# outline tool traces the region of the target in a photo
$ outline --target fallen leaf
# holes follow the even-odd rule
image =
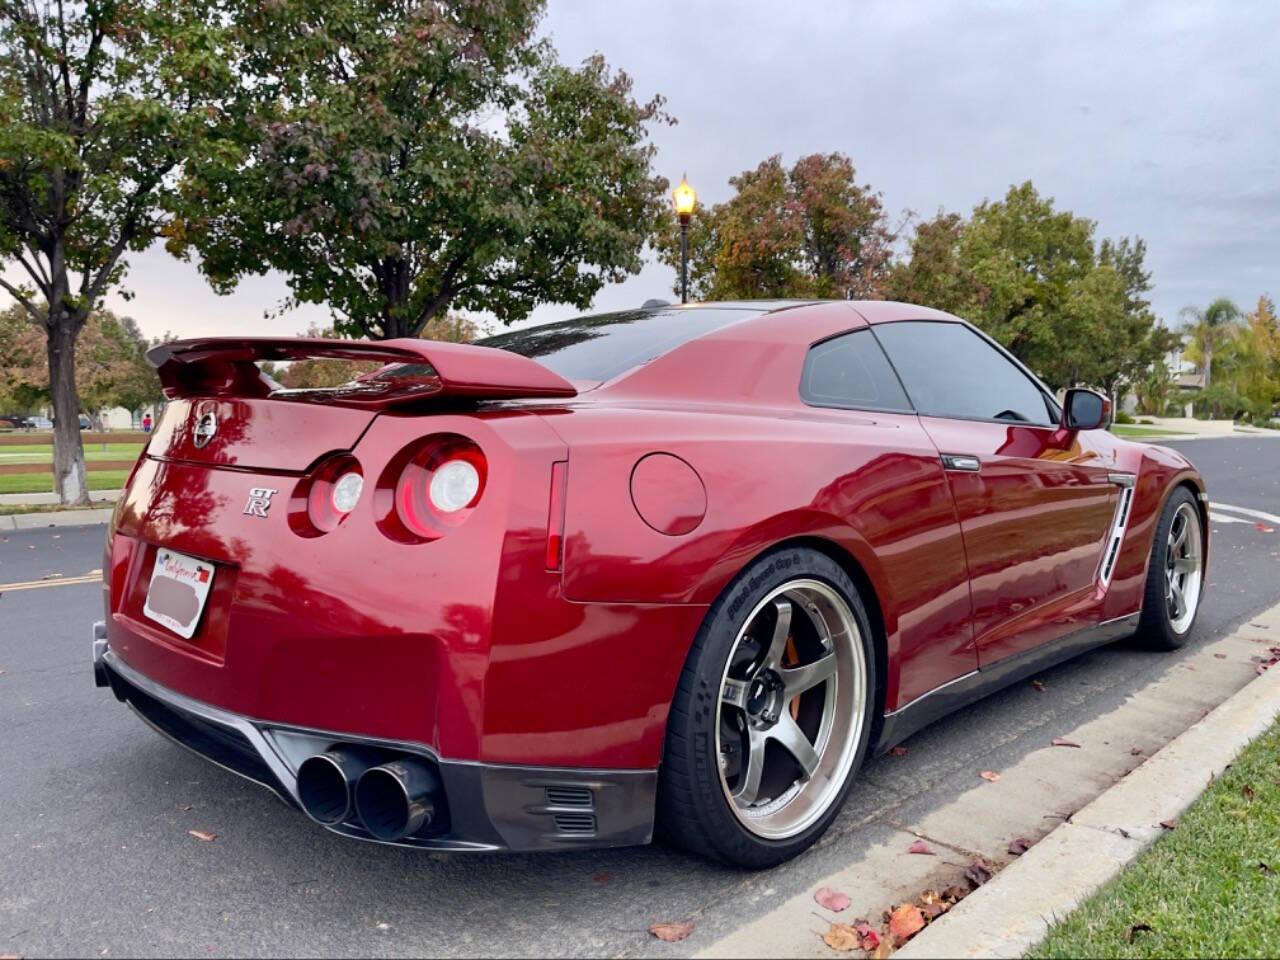
[[[992,878],[992,873],[985,863],[980,860],[975,860],[964,870],[964,875],[975,888],[981,886]]]
[[[927,843],[922,840],[917,840],[910,845],[908,852],[912,854],[930,855],[932,856],[936,855],[935,851]]]
[[[858,933],[862,939],[862,949],[870,951],[875,949],[881,945],[881,939],[879,933],[867,923],[864,921],[854,925],[854,928]]]
[[[1136,933],[1141,932],[1150,932],[1154,929],[1149,925],[1145,923],[1139,923],[1129,927],[1125,937],[1126,942],[1132,943]]]
[[[931,921],[947,911],[949,905],[939,902],[934,902],[921,905],[921,911],[926,918]]]
[[[1265,862],[1259,862],[1258,867],[1265,875],[1272,876],[1277,872]]]
[[[1225,660],[1226,658],[1226,654],[1219,653],[1215,653],[1213,658]]]
[[[1078,748],[1082,745],[1064,738],[1054,738],[1051,742],[1051,746],[1069,747]]]
[[[1263,523],[1260,522],[1256,524],[1256,529],[1261,532],[1270,534],[1275,532],[1273,528]]]
[[[886,960],[891,954],[893,949],[889,940],[885,939],[880,941],[876,947],[869,955],[869,960]]]
[[[1246,800],[1252,801],[1256,795],[1254,789],[1247,784],[1243,786],[1241,791],[1243,796]]]
[[[1035,842],[1029,839],[1020,837],[1013,840],[1008,847],[1008,851],[1011,855],[1020,856],[1026,852]]]
[[[654,923],[649,929],[650,933],[660,940],[672,943],[682,941],[692,933],[694,925],[690,923]]]
[[[213,842],[216,838],[216,834],[208,832],[196,830],[188,830],[189,835],[199,840],[206,842]]]
[[[1130,750],[1130,756],[1143,756],[1145,755],[1144,751],[1139,748],[1135,747]]]
[[[1117,833],[1126,839],[1131,839],[1131,835],[1128,831],[1123,828],[1117,828]]]
[[[834,950],[849,952],[858,949],[863,949],[861,937],[853,926],[843,923],[831,923],[829,931],[821,937],[825,943]]]
[[[992,771],[982,771],[978,774],[981,778],[990,782],[997,782],[1001,779],[1000,775]]]
[[[890,755],[897,757],[906,756],[908,753],[908,748],[901,746],[895,746],[888,751]]]
[[[1179,821],[1178,817],[1172,818],[1160,821],[1159,825],[1166,830],[1173,830],[1177,828]]]
[[[911,903],[904,903],[892,912],[889,921],[889,932],[899,944],[907,941],[924,927],[925,923],[924,917],[918,907]]]
[[[825,908],[834,912],[840,912],[849,907],[851,901],[848,895],[825,886],[819,888],[814,895],[815,901]]]
[[[957,903],[964,899],[970,892],[968,888],[958,885],[952,885],[943,890],[943,896],[953,902]]]
[[[1033,686],[1037,691],[1042,693],[1045,692],[1046,688],[1043,682],[1039,680],[1032,680],[1031,682]]]

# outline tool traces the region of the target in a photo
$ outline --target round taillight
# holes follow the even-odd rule
[[[414,454],[402,468],[395,486],[395,513],[403,527],[414,536],[431,539],[463,523],[479,502],[483,493],[487,471],[487,462],[481,450],[472,442],[456,435],[429,442]]]
[[[295,531],[305,536],[315,536],[335,530],[359,504],[365,482],[359,465],[352,457],[343,455],[322,463],[310,476],[302,481],[290,512],[290,521]]]

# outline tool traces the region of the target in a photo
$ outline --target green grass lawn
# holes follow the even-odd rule
[[[0,464],[35,463],[52,462],[52,445],[41,445],[23,444],[11,446],[0,446]],[[110,443],[104,452],[101,444],[92,443],[85,446],[86,461],[91,462],[110,460],[136,459],[142,449],[142,445],[135,443]]]
[[[1110,431],[1117,436],[1126,437],[1167,436],[1187,436],[1188,434],[1182,431],[1176,431],[1158,428],[1150,426],[1114,424],[1110,427]]]
[[[1280,957],[1280,722],[1243,752],[1232,767],[1193,804],[1176,826],[1125,871],[1049,932],[1047,939],[1029,953],[1028,957]]]
[[[52,474],[37,473],[35,474],[0,475],[0,494],[39,493],[52,492]],[[104,490],[121,489],[130,471],[124,470],[108,470],[106,471],[91,471],[87,474],[89,490]]]

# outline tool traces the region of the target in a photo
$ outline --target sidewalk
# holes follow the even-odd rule
[[[1189,435],[1185,437],[1168,438],[1177,440],[1198,438],[1252,436],[1280,438],[1280,431],[1236,423],[1230,420],[1202,420],[1191,418],[1160,417],[1137,415],[1135,421],[1151,421],[1151,423],[1137,422],[1125,425],[1129,429],[1140,429],[1146,425],[1155,430],[1164,430],[1180,432]]]
[[[39,493],[0,494],[0,505],[47,505],[59,503],[58,494],[52,492]],[[90,499],[95,502],[113,503],[120,497],[120,490],[100,490],[90,492]]]

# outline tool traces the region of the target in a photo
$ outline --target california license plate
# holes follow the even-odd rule
[[[196,631],[212,584],[215,570],[212,564],[162,547],[158,551],[143,610],[147,617],[163,625],[185,639],[190,639]]]

